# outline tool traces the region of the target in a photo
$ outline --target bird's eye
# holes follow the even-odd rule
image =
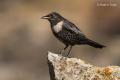
[[[54,18],[53,15],[50,15],[50,18]]]

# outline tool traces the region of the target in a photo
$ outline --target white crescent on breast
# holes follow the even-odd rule
[[[53,28],[56,33],[60,32],[62,29],[63,21],[61,21],[57,23]]]

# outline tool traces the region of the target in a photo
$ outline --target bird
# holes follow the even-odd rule
[[[47,19],[49,21],[51,28],[52,32],[56,38],[60,41],[65,44],[65,47],[61,50],[61,54],[69,47],[70,47],[68,51],[67,55],[68,57],[71,51],[73,46],[78,45],[87,45],[91,46],[95,48],[100,48],[100,49],[105,47],[107,47],[94,41],[86,37],[85,33],[84,35],[83,33],[76,25],[65,18],[58,13],[56,12],[52,12],[40,18],[45,19]]]

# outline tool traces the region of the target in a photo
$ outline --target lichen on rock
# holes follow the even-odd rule
[[[89,64],[86,64],[83,60],[75,58],[70,58],[64,57],[58,54],[53,54],[55,53],[48,52],[48,60],[51,64],[53,67],[52,71],[54,72],[54,76],[51,77],[55,77],[55,80],[120,80],[120,67],[116,66],[99,67]],[[51,66],[49,65],[48,65],[49,67]],[[52,78],[50,79],[52,80]]]

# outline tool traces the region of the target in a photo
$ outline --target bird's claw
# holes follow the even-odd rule
[[[65,50],[61,50],[59,54],[62,56],[64,51]]]

